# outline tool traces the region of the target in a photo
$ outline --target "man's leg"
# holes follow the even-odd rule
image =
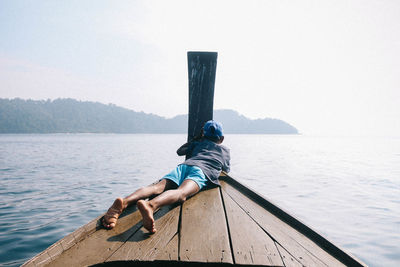
[[[132,204],[136,203],[140,199],[145,199],[151,196],[160,194],[164,191],[174,187],[177,184],[167,179],[163,179],[157,183],[141,188],[136,191],[130,195],[124,198],[117,198],[107,212],[103,218],[103,226],[107,228],[107,229],[111,229],[115,227],[118,218],[123,211],[125,209]]]
[[[200,189],[196,182],[187,178],[177,189],[174,189],[165,191],[161,194],[149,201],[143,200],[137,200],[137,206],[142,215],[143,219],[143,225],[151,234],[156,232],[153,215],[154,211],[163,206],[171,204],[178,202],[183,202],[189,197],[197,193]]]

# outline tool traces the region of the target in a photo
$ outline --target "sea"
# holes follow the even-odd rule
[[[226,135],[224,144],[231,149],[231,176],[247,185],[309,226],[343,249],[370,266],[400,266],[400,137],[393,136],[365,137],[288,135]],[[106,211],[116,197],[127,195],[138,188],[149,184],[159,179],[184,160],[176,155],[176,149],[187,140],[185,135],[141,134],[2,134],[0,138],[0,266],[18,266],[69,233]]]

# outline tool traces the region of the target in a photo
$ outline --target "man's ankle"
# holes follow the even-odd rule
[[[152,210],[154,213],[155,208],[154,204],[150,201],[147,201],[147,202],[149,206]]]
[[[122,210],[124,210],[128,207],[128,203],[126,199],[124,198],[122,198],[123,202],[122,206]]]

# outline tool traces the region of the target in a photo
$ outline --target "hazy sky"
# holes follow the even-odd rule
[[[0,98],[51,99],[68,97],[83,100],[111,103],[138,111],[169,117],[188,112],[187,51],[218,51],[218,58],[214,108],[234,109],[250,118],[272,117],[282,119],[292,124],[305,134],[324,134],[329,133],[359,135],[400,135],[400,0],[322,1],[286,1],[282,0],[246,1],[75,1],[29,1],[1,0],[0,5]]]

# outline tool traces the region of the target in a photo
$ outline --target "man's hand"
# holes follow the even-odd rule
[[[197,141],[203,138],[204,136],[204,129],[202,128],[199,134],[193,138],[193,141]]]
[[[190,144],[190,142],[184,144],[177,150],[177,154],[180,156],[186,155],[188,148]]]

